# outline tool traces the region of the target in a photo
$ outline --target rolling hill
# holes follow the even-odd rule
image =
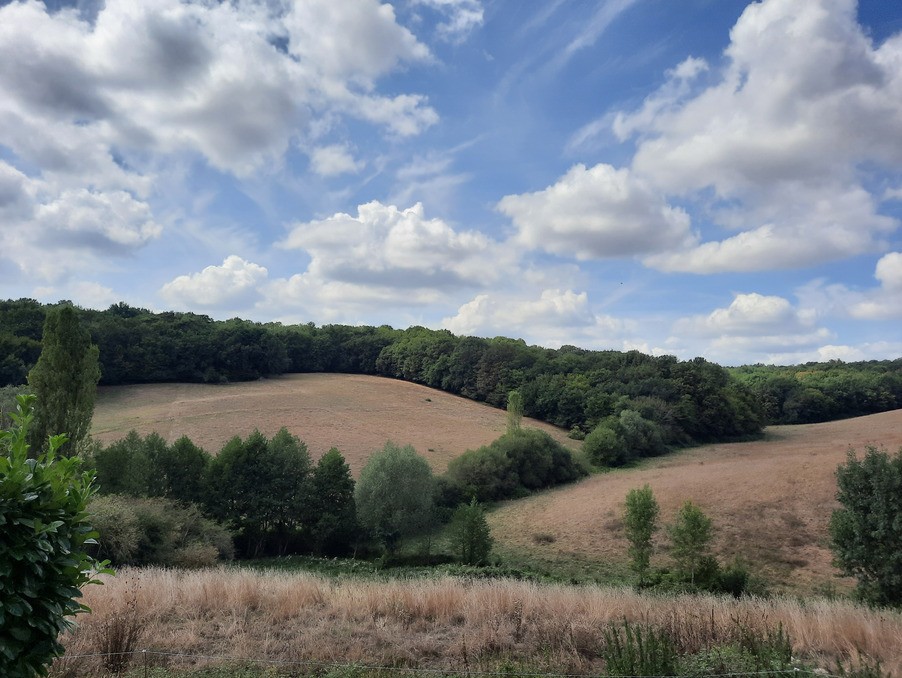
[[[671,522],[682,502],[690,498],[713,518],[716,529],[714,552],[725,562],[737,556],[747,559],[753,570],[786,589],[809,590],[834,584],[846,589],[850,580],[836,580],[827,541],[827,524],[836,505],[834,472],[851,447],[861,452],[869,444],[895,451],[902,445],[902,410],[819,424],[768,427],[763,440],[696,447],[651,460],[638,467],[594,475],[576,484],[500,505],[488,516],[499,552],[572,572],[624,571],[626,547],[621,520],[625,495],[631,489],[649,482],[661,506],[661,524]],[[406,382],[371,376],[320,373],[295,375],[230,385],[163,384],[101,388],[94,418],[93,437],[108,444],[133,428],[143,435],[155,430],[170,442],[185,434],[214,454],[233,435],[247,436],[255,427],[270,436],[283,426],[307,443],[314,459],[334,445],[342,451],[355,474],[386,440],[412,445],[441,473],[456,455],[492,441],[505,431],[505,412],[464,398]],[[563,430],[526,418],[523,425],[541,428],[575,450],[580,444],[567,438]],[[666,565],[666,538],[661,530],[656,564]]]
[[[467,450],[487,444],[506,431],[506,412],[459,396],[403,381],[363,375],[313,373],[288,375],[269,379],[225,385],[181,384],[158,384],[100,387],[93,422],[92,436],[105,444],[123,437],[133,428],[143,435],[156,431],[170,443],[184,434],[214,455],[233,435],[246,436],[256,428],[269,437],[283,426],[307,443],[314,460],[334,445],[342,452],[356,476],[370,454],[389,440],[402,445],[410,444],[431,463],[436,472],[443,472],[450,460]],[[575,449],[580,444],[567,438],[564,431],[543,422],[525,418],[524,425],[539,428]]]

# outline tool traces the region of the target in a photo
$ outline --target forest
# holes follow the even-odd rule
[[[758,435],[764,425],[776,423],[811,423],[902,408],[902,359],[856,363],[833,362],[789,367],[758,365],[727,369],[698,357],[684,362],[672,356],[650,356],[637,351],[587,350],[570,345],[551,350],[506,337],[485,338],[456,336],[447,331],[414,326],[405,330],[367,326],[261,323],[238,319],[219,321],[195,313],[155,312],[118,303],[103,311],[78,309],[81,322],[100,351],[101,385],[165,382],[221,383],[250,380],[287,373],[330,372],[370,374],[411,381],[503,408],[510,392],[516,390],[522,395],[524,414],[571,430],[574,437],[581,437],[609,418],[631,409],[660,428],[664,444],[674,446]],[[0,386],[22,384],[40,354],[44,317],[49,306],[30,299],[0,301]]]

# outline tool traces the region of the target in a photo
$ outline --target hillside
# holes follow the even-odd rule
[[[343,454],[356,475],[370,454],[390,439],[399,444],[410,444],[441,473],[451,459],[463,452],[489,443],[505,431],[506,412],[468,399],[407,382],[374,376],[318,373],[289,375],[263,380],[225,385],[181,384],[158,384],[100,387],[91,432],[101,443],[111,443],[134,429],[143,435],[156,431],[170,443],[185,434],[214,455],[233,435],[246,436],[256,428],[269,437],[284,426],[307,444],[314,459],[335,445]],[[525,419],[523,425],[540,428],[574,449],[579,446],[561,430],[543,422]]]
[[[716,526],[715,549],[718,555],[730,561],[735,555],[745,557],[759,573],[778,583],[798,589],[812,589],[832,582],[843,588],[848,582],[836,580],[826,539],[828,520],[836,504],[834,472],[851,446],[860,452],[870,443],[893,452],[902,446],[902,409],[869,416],[820,424],[769,427],[760,441],[702,446],[650,461],[641,467],[592,476],[577,484],[504,505],[490,515],[490,523],[501,550],[560,566],[591,569],[598,561],[621,563],[625,560],[626,545],[621,520],[625,495],[631,489],[649,482],[661,506],[661,523],[671,522],[683,500],[692,499],[713,518]],[[668,559],[659,553],[657,562],[663,566]],[[667,541],[659,534],[661,545]]]

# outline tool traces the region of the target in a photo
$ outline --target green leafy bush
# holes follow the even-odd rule
[[[546,433],[537,429],[517,429],[503,435],[487,446],[468,451],[450,462],[446,476],[449,481],[460,489],[461,494],[468,499],[474,497],[480,502],[500,500],[524,495],[532,491],[573,481],[587,474],[586,470],[579,464],[570,451]]]
[[[98,565],[85,550],[94,535],[85,508],[93,492],[91,474],[81,471],[78,458],[58,458],[57,451],[66,439],[61,435],[50,437],[48,451],[34,459],[28,459],[28,429],[33,419],[32,408],[34,396],[19,396],[17,413],[12,414],[13,426],[0,434],[0,511],[0,674],[6,678],[22,678],[45,674],[49,661],[64,652],[57,637],[72,624],[70,617],[88,609],[77,602],[82,587],[94,582],[93,574]]]

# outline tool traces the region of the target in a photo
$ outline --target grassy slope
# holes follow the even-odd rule
[[[404,381],[361,375],[329,374],[299,374],[264,380],[220,386],[196,384],[159,384],[100,388],[91,433],[104,444],[122,438],[132,428],[145,435],[155,430],[170,442],[185,434],[213,454],[233,435],[246,436],[256,428],[270,436],[283,426],[307,443],[315,459],[334,445],[340,449],[356,475],[370,454],[390,439],[399,444],[410,444],[441,473],[451,459],[467,450],[489,443],[505,431],[506,412],[463,398]],[[544,423],[526,419],[523,425],[539,427],[575,449],[579,444],[567,438],[565,432]]]
[[[740,555],[768,579],[795,590],[808,590],[833,582],[843,588],[849,581],[837,581],[826,541],[828,516],[835,506],[834,471],[850,447],[861,450],[869,443],[894,451],[902,445],[902,410],[823,424],[771,427],[761,441],[698,447],[647,462],[641,467],[596,475],[571,486],[502,505],[488,516],[500,553],[555,570],[614,577],[625,572],[625,542],[620,518],[626,491],[649,482],[662,506],[662,523],[671,521],[680,504],[688,498],[699,504],[716,522],[715,552],[726,561]],[[412,445],[440,471],[462,451],[487,443],[505,431],[505,412],[407,382],[357,375],[307,374],[226,386],[164,384],[101,389],[94,421],[94,436],[107,443],[134,428],[145,434],[155,429],[170,441],[185,433],[212,452],[234,434],[246,435],[257,427],[269,436],[285,425],[308,444],[315,458],[334,444],[344,453],[356,474],[369,454],[388,440]],[[579,446],[558,429],[528,419],[524,424],[543,428],[572,447]],[[660,534],[658,564],[666,564],[666,539]]]
[[[689,499],[701,506],[716,522],[715,552],[727,560],[741,555],[760,573],[770,580],[801,591],[834,582],[841,587],[849,583],[836,580],[827,543],[827,526],[831,511],[836,507],[834,469],[843,462],[850,446],[860,452],[870,443],[893,452],[902,446],[902,410],[870,416],[822,424],[770,427],[760,441],[702,446],[650,461],[640,467],[593,476],[579,483],[502,506],[490,515],[490,524],[502,552],[577,571],[597,569],[598,561],[624,564],[626,546],[621,520],[625,495],[629,490],[649,482],[662,508],[661,523],[671,522],[682,501]],[[662,552],[667,545],[663,534],[657,535]],[[666,565],[667,557],[659,552],[657,564]]]

